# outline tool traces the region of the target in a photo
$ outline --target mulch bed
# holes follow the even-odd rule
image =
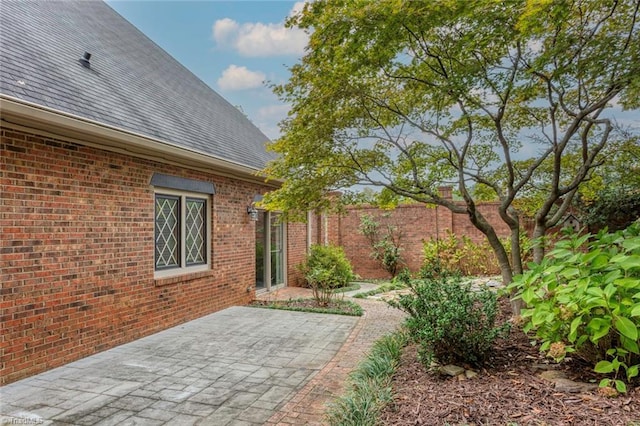
[[[589,367],[576,361],[555,365],[539,353],[538,349],[532,346],[529,338],[519,330],[513,329],[509,338],[496,344],[495,352],[489,364],[472,379],[463,380],[453,377],[445,377],[427,370],[417,359],[417,347],[410,345],[404,349],[400,366],[393,379],[394,402],[387,406],[380,415],[380,425],[457,425],[461,424],[482,425],[629,425],[640,426],[640,387],[630,388],[626,394],[611,398],[599,394],[597,390],[578,393],[559,392],[553,383],[540,377],[541,371],[552,369],[562,371],[570,379],[584,382],[595,381],[596,377]],[[503,315],[508,315],[508,305],[503,302]]]
[[[250,302],[249,306],[261,307],[279,309],[287,309],[311,312],[315,310],[322,311],[332,311],[335,313],[340,313],[346,315],[361,315],[361,311],[355,303],[347,303],[342,300],[332,300],[327,304],[320,307],[314,299],[300,298],[299,299],[279,300],[254,300]]]

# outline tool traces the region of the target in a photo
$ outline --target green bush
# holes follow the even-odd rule
[[[448,230],[445,238],[436,239],[430,238],[429,241],[423,241],[423,268],[429,271],[433,270],[435,266],[451,271],[456,270],[460,270],[460,261],[463,256],[457,236]]]
[[[469,284],[463,284],[459,276],[451,276],[440,272],[437,277],[411,281],[409,285],[412,294],[403,295],[395,302],[390,303],[408,313],[406,324],[411,336],[419,344],[419,355],[423,363],[428,367],[434,358],[441,363],[461,363],[481,366],[485,362],[496,339],[508,334],[508,324],[496,327],[495,325],[498,308],[496,295],[489,290],[472,291]]]
[[[470,276],[475,275],[498,275],[501,271],[495,255],[488,242],[476,243],[464,235],[460,240],[452,231],[447,231],[447,237],[423,241],[423,267],[430,269],[436,262],[440,268],[451,271],[459,271],[464,275]],[[525,232],[520,232],[520,239],[521,253],[524,260],[530,257],[531,243]],[[501,240],[509,256],[511,252],[511,243],[509,238]]]
[[[607,187],[596,193],[594,200],[584,201],[577,201],[577,206],[580,211],[580,222],[591,232],[596,232],[606,227],[610,230],[621,230],[631,225],[638,217],[638,212],[640,212],[640,191],[634,188],[614,187]]]
[[[335,294],[333,290],[337,288],[347,286],[354,277],[350,263],[341,247],[329,245],[316,245],[310,246],[310,251],[305,261],[299,267],[307,282],[308,286],[312,288],[315,298],[319,305],[326,306]]]
[[[542,342],[540,349],[557,360],[561,360],[569,353],[592,364],[596,372],[610,375],[601,381],[601,386],[615,385],[618,391],[624,392],[629,381],[638,375],[640,363],[640,349],[638,345],[640,322],[640,224],[636,223],[625,230],[612,233],[602,231],[596,235],[572,235],[557,242],[554,248],[540,264],[530,264],[527,273],[516,277],[510,286],[528,307],[521,312],[526,322],[524,331],[533,331]]]
[[[401,253],[403,250],[401,246],[402,233],[399,226],[387,223],[383,230],[380,229],[384,227],[372,216],[365,214],[360,219],[359,231],[367,238],[372,248],[371,257],[380,263],[383,268],[394,278],[398,272],[403,262]],[[390,213],[382,215],[382,219],[388,222],[390,219]]]

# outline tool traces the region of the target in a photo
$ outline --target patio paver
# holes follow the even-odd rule
[[[326,403],[342,391],[346,377],[368,351],[374,341],[397,327],[403,314],[378,301],[358,300],[367,310],[363,318],[240,307],[227,309],[0,388],[0,425],[24,423],[50,425],[275,425],[322,424]],[[309,296],[309,289],[285,288],[277,292],[277,298]],[[260,297],[274,297],[274,293]]]

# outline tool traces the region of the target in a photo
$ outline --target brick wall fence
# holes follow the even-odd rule
[[[246,290],[255,284],[255,223],[248,220],[246,208],[256,194],[268,189],[256,184],[136,158],[7,128],[1,128],[0,157],[1,210],[0,259],[1,304],[0,363],[2,383],[7,383],[66,363],[227,307],[247,303],[254,295]],[[212,270],[168,279],[154,280],[154,193],[149,181],[155,172],[213,182],[217,188],[212,200]],[[293,253],[301,248],[294,245],[288,249]]]
[[[445,207],[428,207],[423,204],[403,204],[392,210],[383,210],[369,206],[354,206],[347,208],[346,215],[330,215],[327,222],[330,243],[342,246],[353,266],[355,273],[365,279],[389,278],[389,274],[382,268],[378,261],[371,258],[372,249],[369,240],[358,231],[363,215],[369,215],[383,227],[389,225],[396,227],[400,231],[403,260],[411,271],[418,271],[422,264],[422,256],[423,242],[432,239],[441,239],[447,236],[449,232],[454,234],[459,238],[465,236],[475,243],[483,243],[487,238],[472,224],[466,214],[454,214]],[[487,202],[478,205],[478,209],[495,228],[499,237],[508,237],[510,233],[508,226],[499,218],[498,203]],[[451,189],[447,194],[451,197]]]

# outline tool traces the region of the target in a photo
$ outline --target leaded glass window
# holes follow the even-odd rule
[[[157,194],[155,205],[155,263],[156,269],[161,269],[175,267],[179,267],[180,251],[180,225],[179,221],[180,213],[180,208],[179,197],[166,195]]]
[[[200,268],[207,268],[209,252],[209,238],[207,224],[209,219],[207,210],[208,200],[205,196],[201,197],[194,193],[181,193],[177,191],[167,190],[167,193],[155,193],[155,268],[158,272],[162,271],[171,274],[173,269]]]
[[[206,213],[205,208],[206,204],[205,200],[201,199],[187,198],[186,203],[185,238],[186,261],[187,265],[199,264],[206,263],[206,248],[205,244],[206,234]]]

